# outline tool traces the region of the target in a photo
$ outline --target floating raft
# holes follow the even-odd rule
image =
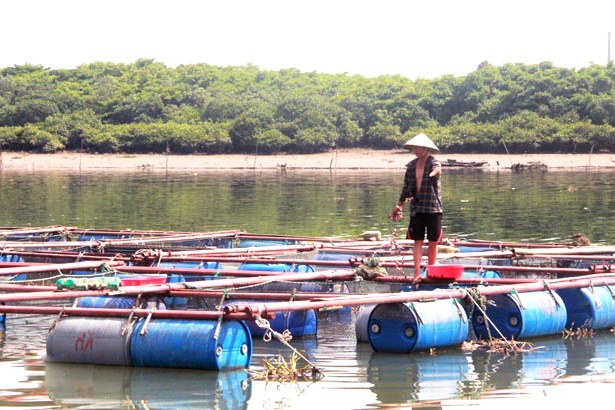
[[[415,279],[411,240],[368,240],[252,234],[239,231],[187,232],[88,230],[64,227],[44,227],[39,229],[0,228],[0,245],[0,313],[57,315],[47,340],[47,361],[145,367],[175,367],[217,371],[250,367],[253,338],[288,332],[294,338],[317,337],[319,317],[333,311],[354,317],[357,343],[368,342],[375,352],[406,353],[461,344],[472,338],[528,339],[582,329],[596,332],[615,327],[615,246],[573,246],[561,243],[518,243],[446,239],[438,245],[438,264],[421,270]]]

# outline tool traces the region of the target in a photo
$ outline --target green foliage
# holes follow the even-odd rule
[[[254,66],[222,67],[199,64],[169,68],[150,59],[140,59],[131,64],[91,63],[73,69],[51,70],[41,66],[25,65],[0,69],[0,136],[3,149],[49,151],[66,149],[99,152],[167,152],[180,153],[257,152],[266,154],[284,151],[303,153],[328,151],[333,148],[373,147],[387,149],[397,147],[418,132],[426,132],[444,150],[452,152],[498,152],[505,148],[511,152],[585,152],[591,149],[615,151],[615,66],[592,65],[578,70],[559,68],[547,61],[536,65],[508,64],[497,67],[484,62],[465,77],[448,76],[412,81],[399,75],[368,78],[343,74],[304,73],[294,69],[266,71]]]
[[[380,123],[371,127],[367,132],[366,139],[369,146],[374,148],[391,149],[399,146],[401,141],[401,133],[399,127],[395,125],[385,124]]]
[[[43,152],[53,152],[61,150],[64,146],[64,142],[60,135],[55,135],[32,124],[28,124],[21,128],[20,139],[24,146],[30,146],[33,150]]]

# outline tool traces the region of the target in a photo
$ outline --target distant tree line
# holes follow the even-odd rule
[[[51,152],[66,150],[80,150],[88,152],[159,153],[254,153],[267,154],[279,152],[310,153],[353,147],[388,149],[398,147],[417,132],[425,132],[446,152],[585,152],[601,150],[615,151],[615,67],[595,65],[580,69],[558,68],[547,62],[536,65],[508,64],[498,67],[485,62],[468,75],[411,80],[398,75],[369,78],[356,75],[301,72],[296,69],[266,71],[254,66],[220,67],[203,64],[185,65],[171,68],[149,59],[141,59],[129,64],[95,62],[72,69],[53,70],[32,64],[0,69],[0,148],[5,150]]]

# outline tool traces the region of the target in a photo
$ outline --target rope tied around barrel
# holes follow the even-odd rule
[[[473,306],[479,310],[485,321],[485,327],[488,337],[488,343],[491,348],[498,347],[498,341],[504,344],[505,348],[502,350],[515,352],[524,351],[523,347],[529,343],[523,342],[518,342],[514,340],[507,340],[502,333],[488,316],[486,312],[486,308],[487,304],[495,305],[494,301],[485,301],[480,294],[479,288],[470,288],[466,290],[467,298],[472,302]],[[492,336],[490,326],[499,334],[500,339],[496,339]],[[513,289],[512,294],[517,292]]]

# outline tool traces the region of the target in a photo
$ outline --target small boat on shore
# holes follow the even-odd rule
[[[477,168],[482,167],[487,165],[489,163],[486,161],[459,161],[455,159],[446,159],[445,161],[441,161],[441,165],[444,167],[470,168]]]

